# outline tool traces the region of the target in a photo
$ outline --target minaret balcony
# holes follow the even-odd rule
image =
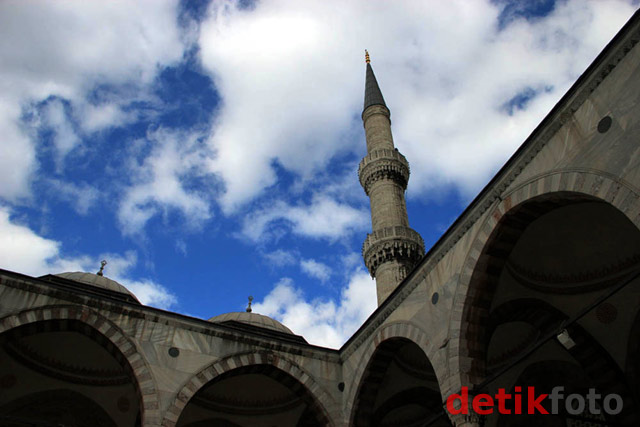
[[[362,252],[365,264],[374,278],[377,267],[388,261],[399,261],[412,266],[416,265],[424,255],[424,242],[420,234],[408,227],[402,226],[393,226],[376,230],[368,235],[363,244]]]
[[[361,185],[364,189],[366,194],[369,195],[369,191],[372,185],[379,180],[384,179],[391,179],[395,181],[405,190],[409,179],[410,171],[409,164],[405,157],[397,150],[385,149],[380,149],[372,152],[365,156],[360,163],[358,173]]]

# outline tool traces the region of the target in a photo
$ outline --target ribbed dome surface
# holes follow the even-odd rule
[[[278,321],[267,316],[251,312],[230,312],[210,318],[209,321],[215,323],[220,323],[228,321],[234,321],[243,323],[280,332],[290,334],[294,334],[291,330]]]
[[[137,301],[138,301],[135,295],[125,287],[117,282],[106,277],[95,274],[84,272],[65,272],[54,275],[64,279],[71,280],[85,284],[94,286],[130,295]]]

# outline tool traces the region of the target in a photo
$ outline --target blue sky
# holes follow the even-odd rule
[[[0,267],[35,276],[66,271],[98,271],[100,259],[109,261],[105,273],[131,289],[144,303],[201,318],[244,309],[248,295],[255,296],[254,310],[277,318],[313,343],[338,347],[375,308],[375,286],[365,270],[359,251],[370,225],[368,200],[357,182],[357,164],[366,152],[360,116],[364,89],[364,47],[370,51],[375,72],[392,115],[395,143],[411,163],[412,175],[406,197],[410,222],[430,247],[527,136],[638,7],[634,1],[378,1],[213,1],[69,2],[5,1],[0,4],[0,221]]]

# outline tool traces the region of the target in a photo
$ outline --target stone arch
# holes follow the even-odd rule
[[[578,324],[574,324],[566,328],[575,342],[575,346],[565,350],[590,380],[589,384],[596,387],[605,394],[616,393],[624,399],[624,410],[618,415],[612,417],[612,421],[625,425],[630,422],[635,423],[638,416],[632,390],[628,387],[623,371],[609,354],[588,331]],[[492,331],[498,323],[513,321],[525,322],[545,334],[552,332],[568,319],[567,315],[549,303],[538,299],[521,298],[505,302],[492,310],[488,325],[488,331]],[[552,361],[548,360],[535,362],[527,367],[525,371],[531,374],[530,378],[543,377],[551,384],[559,377],[552,372],[562,372],[561,368],[552,365],[554,363],[565,365],[570,363],[565,361]],[[521,384],[534,385],[534,381],[525,382]],[[540,366],[550,366],[546,372]]]
[[[511,214],[534,200],[540,200],[542,204],[532,211],[522,210],[524,221],[527,223],[556,207],[580,201],[598,201],[608,203],[627,217],[636,227],[640,227],[640,190],[611,174],[591,169],[572,169],[551,172],[535,176],[503,195],[486,218],[467,252],[454,298],[454,306],[448,332],[454,344],[449,346],[449,358],[450,362],[445,395],[454,393],[464,386],[472,386],[482,380],[483,368],[477,357],[481,350],[478,346],[478,338],[486,331],[482,321],[488,313],[485,284],[486,278],[478,278],[478,271],[483,268],[495,269],[500,262],[500,254],[488,255],[483,252],[497,232],[518,232],[518,228],[523,219]],[[515,219],[512,224],[507,223],[511,219]],[[507,229],[500,230],[506,223]]]
[[[332,426],[339,417],[339,409],[335,401],[325,389],[318,384],[311,376],[295,363],[282,355],[266,351],[254,351],[232,355],[216,361],[198,372],[187,381],[177,394],[173,402],[166,412],[162,423],[162,427],[174,427],[178,421],[183,410],[191,398],[204,386],[219,376],[237,369],[260,365],[267,365],[282,371],[298,381],[313,399],[312,403],[315,409],[324,416],[327,421],[327,425]]]
[[[352,377],[353,379],[349,390],[345,408],[345,414],[348,418],[348,425],[353,425],[356,408],[356,400],[368,366],[376,351],[382,343],[391,339],[398,338],[404,339],[417,345],[423,352],[433,367],[437,378],[438,384],[442,384],[441,381],[444,373],[441,364],[435,364],[431,362],[435,359],[436,351],[425,332],[418,326],[411,323],[398,321],[387,323],[376,332],[368,342],[367,346],[360,359],[366,363],[359,363],[356,371]]]
[[[105,338],[118,350],[130,368],[136,383],[136,389],[141,406],[141,421],[143,426],[154,426],[159,425],[159,411],[156,388],[151,372],[144,357],[138,350],[134,342],[113,322],[88,307],[68,305],[55,305],[25,310],[18,313],[6,316],[0,320],[0,334],[7,332],[19,327],[41,322],[61,320],[74,320],[88,326]]]

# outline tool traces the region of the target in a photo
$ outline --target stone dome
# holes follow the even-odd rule
[[[283,333],[294,335],[292,331],[280,322],[267,316],[251,312],[230,312],[213,317],[209,319],[209,322],[220,323],[231,321],[242,323]]]
[[[84,272],[64,272],[56,274],[53,276],[93,286],[128,295],[132,297],[135,301],[139,302],[136,296],[124,286],[112,279],[96,274]]]

